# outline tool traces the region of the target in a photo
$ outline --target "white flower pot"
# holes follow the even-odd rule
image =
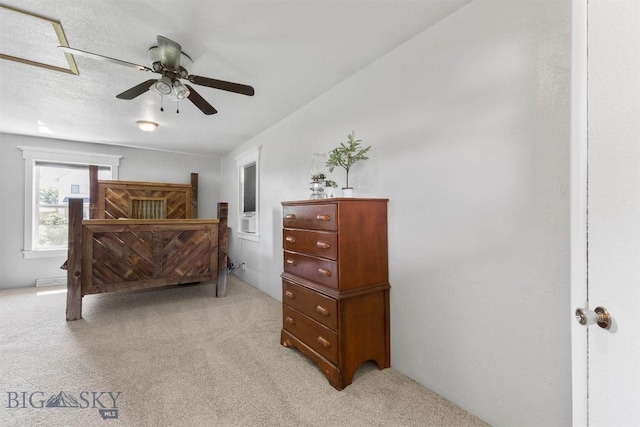
[[[329,187],[325,187],[325,191],[324,193],[326,198],[334,198],[335,196],[335,190],[333,187],[327,186]]]
[[[343,197],[348,198],[354,197],[353,196],[353,188],[342,188],[342,193]]]

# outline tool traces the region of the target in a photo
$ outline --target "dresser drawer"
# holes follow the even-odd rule
[[[333,330],[337,330],[337,301],[299,285],[283,280],[283,302],[324,325]]]
[[[283,206],[283,226],[286,228],[294,228],[333,231],[337,231],[337,204],[329,204]]]
[[[337,265],[336,261],[328,260],[286,251],[284,251],[284,271],[291,274],[304,278],[316,283],[336,289],[338,288]]]
[[[337,258],[337,233],[331,232],[313,231],[290,229],[283,229],[283,246],[285,250],[313,255],[336,260]]]
[[[283,328],[287,331],[294,335],[312,349],[329,360],[334,364],[338,362],[338,341],[336,333],[317,322],[305,316],[296,310],[286,305],[283,305]]]

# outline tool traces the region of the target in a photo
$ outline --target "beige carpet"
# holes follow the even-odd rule
[[[215,298],[215,287],[209,284],[174,287],[158,290],[85,296],[83,320],[65,322],[65,295],[60,288],[28,288],[0,292],[0,371],[3,397],[0,401],[0,426],[408,426],[485,426],[483,422],[392,369],[378,370],[374,364],[365,364],[357,372],[353,383],[340,392],[331,387],[320,370],[297,351],[280,346],[281,304],[231,275],[225,298]]]

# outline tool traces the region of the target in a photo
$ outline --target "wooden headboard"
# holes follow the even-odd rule
[[[177,184],[125,181],[97,180],[97,167],[90,167],[90,219],[188,219],[197,218],[198,174],[191,173],[191,184]]]
[[[98,181],[97,217],[94,219],[118,219],[122,218],[135,219],[192,219],[191,204],[191,185],[165,184],[122,181]]]

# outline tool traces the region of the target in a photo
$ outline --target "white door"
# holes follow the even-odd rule
[[[574,19],[573,104],[573,163],[572,230],[575,234],[572,239],[572,305],[592,310],[602,306],[610,313],[611,325],[608,330],[597,325],[581,326],[575,321],[572,329],[574,376],[574,426],[640,426],[640,0],[588,0],[584,9],[584,0],[574,1]],[[581,43],[579,32],[586,36]],[[584,89],[586,96],[577,93]],[[581,245],[585,255],[581,256]]]

